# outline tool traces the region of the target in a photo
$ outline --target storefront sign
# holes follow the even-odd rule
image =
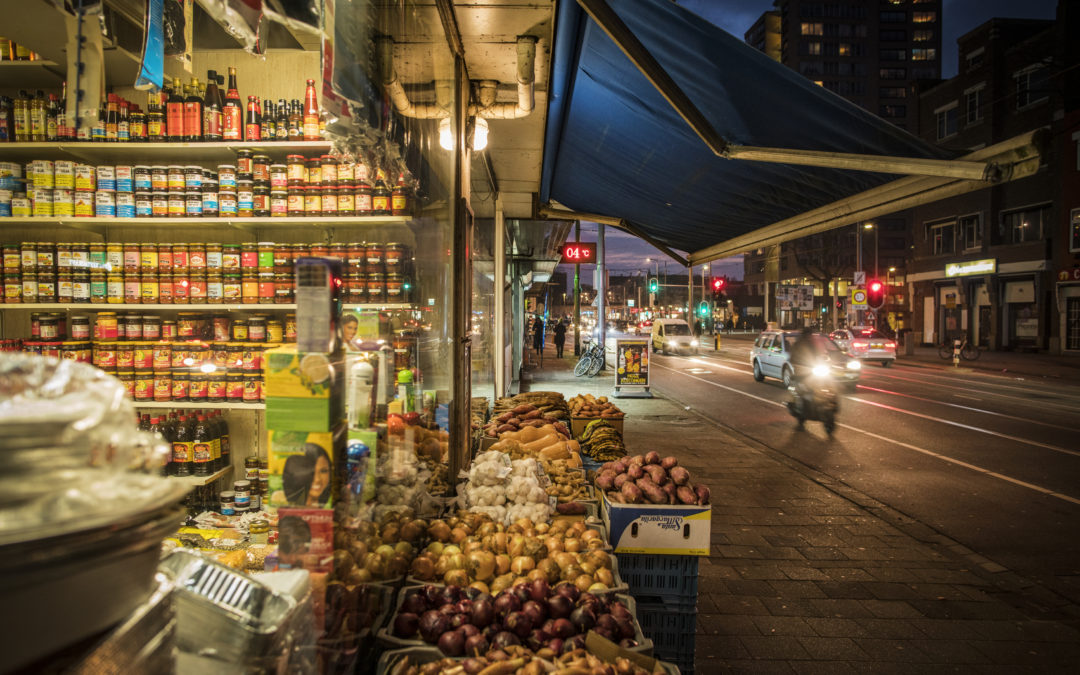
[[[618,339],[616,343],[617,365],[615,379],[615,385],[616,389],[627,386],[634,387],[649,387],[649,339]]]
[[[996,259],[986,259],[982,260],[952,263],[946,264],[945,271],[945,276],[950,278],[953,277],[986,274],[994,274],[996,271]]]
[[[1070,269],[1062,269],[1057,272],[1057,282],[1080,281],[1080,268],[1072,268]]]

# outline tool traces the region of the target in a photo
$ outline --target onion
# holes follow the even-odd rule
[[[430,643],[435,643],[441,635],[449,630],[449,619],[444,615],[436,611],[430,610],[420,616],[418,627],[421,636],[424,641]]]
[[[597,629],[604,629],[609,631],[613,634],[618,633],[619,629],[617,622],[611,614],[602,614],[597,619]]]
[[[450,569],[444,575],[443,580],[448,586],[463,587],[469,583],[469,576],[465,569]]]
[[[608,640],[613,642],[617,641],[617,636],[615,632],[605,628],[597,627],[592,631]]]
[[[494,607],[496,614],[499,618],[503,618],[512,612],[520,611],[522,604],[518,597],[511,592],[503,592],[494,600]]]
[[[464,650],[466,654],[470,654],[483,655],[489,649],[489,640],[483,635],[478,633],[474,635],[467,637],[465,641]]]
[[[548,610],[552,618],[567,618],[574,609],[572,601],[563,595],[554,595],[548,601]]]
[[[552,638],[547,644],[547,648],[556,654],[561,654],[563,644],[563,640],[559,638]]]
[[[575,650],[585,648],[585,637],[582,635],[576,635],[564,641],[562,654],[569,653]]]
[[[471,623],[465,623],[461,628],[466,638],[481,634],[480,629]]]
[[[515,634],[520,638],[526,638],[533,629],[533,622],[522,612],[512,612],[506,617],[505,624],[507,629]]]
[[[461,628],[469,622],[470,617],[466,614],[454,614],[450,620],[450,625],[452,629],[456,629]]]
[[[555,586],[554,591],[558,594],[568,599],[572,603],[576,604],[580,595],[580,589],[571,583],[565,582],[561,582]]]
[[[487,663],[480,658],[468,657],[462,661],[462,667],[466,675],[478,675],[487,667]],[[468,639],[466,642],[466,653],[477,653],[468,649]]]
[[[441,594],[441,602],[444,604],[453,604],[458,602],[461,598],[461,592],[459,587],[451,585],[443,587]]]
[[[418,616],[428,610],[428,604],[422,592],[422,588],[408,592],[405,596],[402,603],[400,611],[414,614]]]
[[[548,583],[542,580],[535,580],[530,587],[530,596],[532,600],[538,603],[541,603],[548,599],[550,592],[550,587]]]
[[[594,612],[589,608],[585,606],[580,606],[572,612],[569,619],[579,633],[585,633],[592,629],[596,624],[596,617]]]
[[[539,626],[547,619],[547,612],[542,604],[532,601],[528,601],[523,606],[522,611],[530,620],[534,626]]]
[[[528,635],[524,643],[535,652],[542,648],[547,642],[549,636],[540,629],[533,629]]]
[[[444,632],[438,639],[438,646],[441,652],[449,656],[460,656],[464,654],[465,650],[465,640],[463,632],[459,630]]]
[[[497,634],[492,642],[493,646],[502,649],[515,645],[520,645],[520,640],[512,633],[506,631],[502,631]]]
[[[619,629],[619,634],[624,638],[632,638],[636,635],[632,619],[628,617],[616,617],[616,621]]]
[[[495,616],[495,608],[492,600],[489,597],[485,599],[479,599],[473,603],[472,609],[470,613],[471,623],[481,628],[483,628],[491,624]]]
[[[431,584],[424,586],[423,591],[425,597],[429,605],[433,607],[441,606],[442,602],[442,595],[443,587]]]
[[[514,594],[522,604],[532,599],[531,598],[530,584],[526,583],[521,583],[513,586],[513,592]]]
[[[396,637],[405,638],[411,638],[415,636],[417,632],[419,624],[419,618],[417,614],[408,612],[397,614],[399,615],[395,618],[393,632]]]
[[[569,620],[565,618],[555,619],[552,628],[552,633],[554,636],[564,640],[574,635],[575,633],[575,628],[573,623]]]

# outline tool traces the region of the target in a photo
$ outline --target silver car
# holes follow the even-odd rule
[[[760,382],[769,377],[780,379],[786,388],[791,385],[795,367],[790,363],[790,352],[800,333],[796,331],[764,331],[756,339],[751,351],[751,363],[755,380]],[[814,333],[813,338],[822,352],[836,381],[845,383],[849,389],[853,389],[859,380],[861,365],[857,359],[850,358],[831,340],[824,335]]]
[[[876,361],[881,363],[883,367],[889,367],[896,360],[896,342],[872,327],[866,326],[861,326],[833,331],[829,336],[838,347],[853,357],[865,361]]]

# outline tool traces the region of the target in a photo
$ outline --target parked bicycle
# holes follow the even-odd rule
[[[585,348],[582,352],[576,365],[574,371],[575,376],[579,377],[584,376],[592,377],[599,373],[604,367],[605,354],[603,349],[599,342],[586,337],[585,342]]]
[[[953,358],[956,341],[960,341],[960,357],[964,360],[976,360],[980,357],[981,352],[977,346],[969,342],[967,337],[965,336],[957,340],[951,339],[947,340],[939,346],[939,356],[943,359],[949,360]]]

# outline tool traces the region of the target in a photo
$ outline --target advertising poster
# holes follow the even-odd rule
[[[616,343],[617,360],[615,388],[636,386],[649,387],[649,339],[618,339]]]
[[[278,569],[306,569],[312,572],[332,572],[333,550],[333,511],[323,509],[283,508],[278,511]]]

